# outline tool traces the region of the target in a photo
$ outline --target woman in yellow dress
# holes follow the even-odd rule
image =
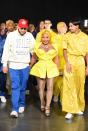
[[[36,43],[34,47],[34,53],[31,60],[30,64],[30,68],[31,68],[30,74],[36,76],[37,78],[38,85],[39,89],[39,93],[41,104],[41,111],[45,111],[45,115],[48,116],[50,116],[50,106],[52,98],[53,92],[53,88],[54,78],[59,75],[59,62],[57,53],[56,46],[54,43],[52,46],[50,39],[51,41],[51,35],[49,31],[46,30],[42,33],[41,38],[41,42]],[[44,95],[45,83],[47,83],[46,101],[46,102],[45,104]],[[37,58],[38,60],[39,61],[35,64],[34,64]],[[33,64],[33,68],[32,66]]]
[[[88,76],[88,36],[79,29],[80,22],[78,21],[71,21],[69,24],[69,30],[70,30],[65,36],[63,42],[64,54],[65,62],[66,60],[66,65],[64,69],[63,89],[62,106],[62,110],[68,113],[66,114],[65,118],[67,119],[71,119],[74,115],[75,114],[79,115],[83,115],[83,114],[85,107],[84,90],[85,78],[85,71]],[[85,69],[85,65],[84,56],[86,56],[87,60],[87,65],[86,72]]]
[[[57,25],[57,29],[58,33],[56,38],[55,36],[55,38],[57,45],[58,55],[60,66],[59,64],[60,73],[61,75],[56,77],[54,83],[54,87],[53,96],[54,94],[53,100],[54,102],[58,102],[58,98],[60,94],[60,103],[62,100],[62,92],[63,88],[62,90],[63,82],[63,75],[64,71],[65,61],[63,54],[63,45],[62,47],[63,38],[67,31],[67,26],[65,22],[59,22]]]

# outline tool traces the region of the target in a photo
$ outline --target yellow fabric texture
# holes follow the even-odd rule
[[[62,73],[64,73],[65,59],[64,61],[63,50],[63,45],[62,47],[63,38],[64,36],[59,35],[61,34],[57,34],[56,40],[58,53],[59,63],[59,68]],[[58,76],[55,78],[54,85],[53,94],[55,95],[59,95],[60,93],[60,101],[62,101],[62,92],[63,80],[63,76]]]
[[[39,48],[42,43],[41,42],[37,42],[39,43],[36,43],[34,47],[34,51],[38,57],[38,61],[32,68],[30,72],[30,74],[41,78],[47,78],[45,77],[50,78],[51,78],[55,77],[59,75],[59,72],[57,66],[54,62],[53,60],[54,58],[57,54],[56,48],[55,45],[53,45],[54,49],[52,49],[47,52],[46,52],[42,49]]]
[[[63,87],[63,91],[62,104],[63,102],[62,106],[62,110],[66,112],[73,113],[78,113],[79,110],[84,111],[85,106],[84,95],[84,91],[85,75],[85,68],[84,55],[85,57],[87,50],[88,52],[88,36],[84,33],[80,31],[78,34],[70,33],[70,32],[66,34],[63,40],[63,48],[66,49],[67,49],[67,53],[69,64],[71,65],[72,69],[72,73],[67,73],[66,68],[66,66],[64,70]]]
[[[84,56],[85,56],[87,51],[88,51],[88,36],[84,33],[81,31],[77,34],[76,34],[69,32],[65,35],[63,43],[63,48],[66,49],[67,49],[67,53],[72,55],[76,55],[81,56],[79,55]]]

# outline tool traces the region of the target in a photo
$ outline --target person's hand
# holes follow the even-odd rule
[[[88,67],[86,67],[85,74],[88,75]]]
[[[8,67],[6,66],[4,67],[3,68],[3,73],[7,73],[8,71]]]
[[[72,69],[70,64],[68,63],[66,63],[66,70],[68,73],[72,73]]]
[[[30,62],[29,64],[30,70],[32,68],[32,64]]]
[[[5,34],[5,30],[1,30],[1,35],[3,36]]]

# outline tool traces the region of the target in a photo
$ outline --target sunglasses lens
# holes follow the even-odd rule
[[[21,30],[28,30],[25,28],[21,28]]]

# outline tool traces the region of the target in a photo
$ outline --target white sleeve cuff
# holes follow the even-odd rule
[[[6,67],[7,65],[7,63],[5,63],[4,62],[3,67]]]

